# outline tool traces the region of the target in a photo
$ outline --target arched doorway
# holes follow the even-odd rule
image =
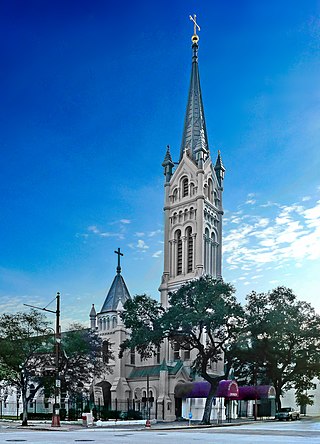
[[[175,412],[176,420],[179,420],[182,416],[182,398],[176,397],[175,395]]]
[[[96,384],[97,387],[101,387],[102,389],[103,399],[104,407],[107,411],[108,410],[111,408],[111,385],[109,382],[105,381],[101,381],[100,383]]]

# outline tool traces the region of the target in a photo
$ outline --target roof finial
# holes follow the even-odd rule
[[[118,255],[118,259],[117,272],[119,274],[121,273],[120,258],[120,256],[123,256],[123,253],[120,252],[120,248],[119,247],[117,251],[114,251],[114,253]]]
[[[199,39],[199,36],[197,34],[197,28],[199,32],[200,30],[200,26],[197,24],[196,19],[196,14],[194,14],[193,17],[190,15],[189,16],[190,20],[194,23],[194,33],[191,39],[193,43],[198,43]]]

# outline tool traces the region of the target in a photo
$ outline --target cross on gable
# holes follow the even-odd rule
[[[121,273],[120,259],[120,255],[121,256],[125,255],[122,253],[121,252],[119,247],[116,252],[115,250],[114,253],[118,255],[118,262],[117,269],[117,273]]]

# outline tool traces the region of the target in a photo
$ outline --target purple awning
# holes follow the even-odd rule
[[[267,385],[262,385],[260,386],[245,386],[239,387],[239,399],[242,400],[267,399],[270,399],[275,398],[275,390],[273,386]]]
[[[210,390],[210,386],[209,382],[205,381],[196,381],[198,382],[183,383],[179,383],[175,388],[175,396],[181,398],[206,398],[208,395]],[[215,396],[217,397],[234,398],[238,398],[238,386],[235,380],[223,380],[219,382],[219,384]]]
[[[221,380],[219,384],[216,394],[216,397],[233,398],[238,398],[239,392],[238,385],[235,380]]]

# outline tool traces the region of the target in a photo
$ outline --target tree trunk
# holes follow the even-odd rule
[[[27,407],[28,403],[26,394],[26,390],[24,386],[22,388],[22,405],[23,409],[22,420],[22,426],[26,426],[28,425],[27,420]]]
[[[276,407],[276,411],[279,411],[281,408],[281,388],[275,387],[276,395],[275,399]]]
[[[28,425],[27,420],[27,407],[28,403],[27,396],[27,382],[24,369],[22,369],[20,376],[21,395],[22,397],[22,406],[23,410],[22,417],[22,426],[26,426]]]
[[[210,420],[212,405],[213,400],[216,389],[216,385],[211,384],[211,387],[209,393],[207,397],[202,419],[200,424],[207,425],[211,424],[210,423]]]

